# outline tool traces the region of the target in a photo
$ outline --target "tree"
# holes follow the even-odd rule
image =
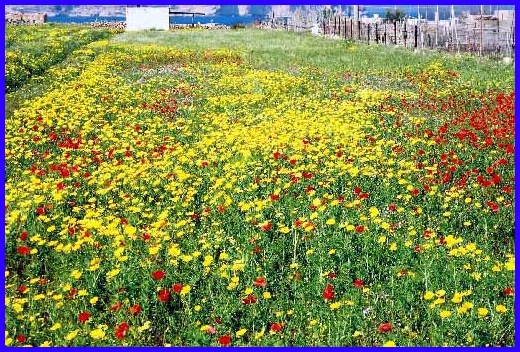
[[[388,23],[391,23],[400,21],[404,19],[406,15],[404,11],[402,9],[398,9],[392,10],[387,9],[385,13],[385,19],[384,21]]]

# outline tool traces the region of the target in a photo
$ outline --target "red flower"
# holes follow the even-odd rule
[[[361,193],[361,191],[362,191],[360,187],[355,187],[353,191],[356,195],[357,194]]]
[[[506,287],[503,291],[504,294],[508,296],[510,296],[514,295],[514,289],[510,287]]]
[[[30,254],[30,248],[26,246],[20,246],[17,248],[17,252],[21,255],[26,255]]]
[[[261,229],[265,231],[267,231],[271,230],[272,226],[270,222],[267,222],[267,223],[261,226]]]
[[[231,336],[229,335],[222,335],[224,336],[220,336],[218,340],[221,345],[226,346],[230,344],[231,342]]]
[[[122,303],[121,302],[117,302],[116,304],[111,306],[110,309],[110,311],[114,312],[118,310],[122,307]]]
[[[363,225],[359,225],[355,227],[355,231],[358,233],[363,233],[365,231],[365,227]]]
[[[20,293],[24,293],[27,289],[27,287],[23,285],[21,285],[18,287],[18,290]]]
[[[275,194],[271,194],[270,196],[270,200],[273,201],[277,200],[279,199],[279,195]]]
[[[334,294],[335,295],[333,286],[331,284],[327,284],[327,285],[322,294],[323,297],[326,301],[331,300],[334,298]]]
[[[43,207],[38,207],[36,211],[38,215],[43,215],[45,212],[45,208]]]
[[[85,323],[91,316],[91,314],[90,313],[85,311],[86,312],[83,312],[78,315],[78,319],[80,323]]]
[[[490,207],[490,209],[494,212],[498,212],[499,210],[499,206],[495,203],[491,201],[490,201],[488,202],[487,203],[488,207]]]
[[[126,322],[124,322],[120,324],[115,328],[115,337],[118,339],[123,339],[129,329],[129,324]]]
[[[266,279],[262,277],[257,277],[257,278],[253,284],[254,286],[259,287],[266,287],[267,283]]]
[[[283,330],[284,324],[282,323],[273,323],[270,328],[270,330],[276,333],[277,332],[279,332]]]
[[[141,313],[141,306],[138,304],[134,304],[134,305],[127,310],[127,311],[129,314],[138,315]]]
[[[242,303],[245,305],[254,304],[256,302],[256,298],[255,295],[251,294],[249,295],[243,299],[242,298]]]
[[[161,280],[162,279],[165,277],[165,273],[163,271],[159,270],[152,273],[152,275],[153,279],[157,280]]]
[[[392,203],[390,205],[389,203],[388,209],[393,212],[396,211],[396,205]]]
[[[419,246],[415,246],[414,248],[414,252],[417,253],[419,253],[421,251],[421,247]]]
[[[69,290],[69,298],[74,298],[74,297],[78,292],[79,291],[75,288],[73,288]]]
[[[335,279],[337,276],[335,273],[331,272],[327,275],[327,278],[331,279]]]
[[[28,237],[28,233],[25,231],[21,233],[19,237],[21,239],[19,240],[25,241]]]
[[[392,327],[390,323],[388,322],[384,323],[382,323],[379,327],[379,332],[382,333],[390,332],[392,331]]]
[[[162,302],[168,302],[170,299],[170,290],[166,289],[163,289],[159,291],[158,295],[158,299]]]
[[[279,159],[281,155],[281,153],[277,151],[273,153],[273,157],[276,159]]]
[[[173,285],[172,288],[175,293],[180,293],[183,287],[183,286],[184,285],[180,284],[177,283]]]
[[[359,279],[356,279],[353,281],[353,285],[357,288],[363,288],[364,284],[363,280]]]
[[[25,335],[21,334],[23,335],[18,335],[16,338],[17,342],[20,343],[24,343],[26,342],[26,338]]]

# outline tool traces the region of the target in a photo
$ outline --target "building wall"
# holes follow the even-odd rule
[[[131,31],[148,30],[152,29],[161,30],[169,30],[169,7],[145,7],[147,6],[140,7],[128,6],[126,10],[126,30]]]

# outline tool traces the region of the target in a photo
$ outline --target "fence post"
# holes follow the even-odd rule
[[[414,48],[417,48],[418,42],[418,27],[419,26],[415,25],[415,33]]]
[[[378,25],[376,22],[375,27],[376,43],[377,44],[379,44],[379,38],[378,29]]]
[[[397,23],[398,22],[394,21],[394,44],[397,45]]]
[[[345,16],[344,23],[344,35],[346,41],[347,38],[347,20]]]
[[[358,20],[358,40],[361,40],[361,22],[362,21]]]
[[[368,23],[367,26],[367,43],[369,46],[370,40],[370,23]]]
[[[325,22],[327,21],[323,20],[323,34],[326,35],[326,23]]]
[[[351,39],[353,39],[353,21],[351,18],[350,23],[351,27],[350,34]]]

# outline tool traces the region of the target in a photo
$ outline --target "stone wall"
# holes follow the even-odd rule
[[[5,22],[9,24],[33,24],[37,25],[47,23],[47,14],[43,13],[5,13]]]

